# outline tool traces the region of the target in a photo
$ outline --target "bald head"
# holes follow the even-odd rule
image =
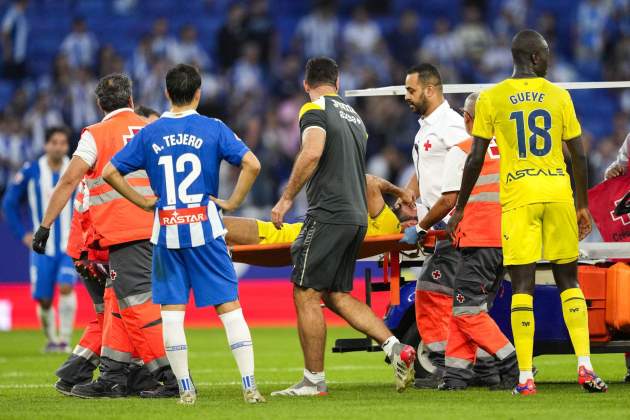
[[[474,92],[470,94],[469,94],[465,100],[463,110],[467,113],[472,117],[474,118],[475,114],[475,107],[479,94],[478,92]]]
[[[511,48],[515,69],[522,70],[527,70],[542,78],[546,75],[549,52],[549,48],[547,42],[541,34],[531,29],[526,29],[517,33],[512,40]]]
[[[479,94],[480,93],[475,92],[468,95],[464,103],[463,112],[464,110],[464,122],[467,133],[472,135],[472,131],[474,123],[475,109],[476,104]]]

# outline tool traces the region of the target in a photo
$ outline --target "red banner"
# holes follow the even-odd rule
[[[247,280],[239,282],[239,296],[247,322],[251,326],[257,327],[296,326],[296,318],[293,300],[293,284],[287,279],[275,280]],[[36,315],[35,304],[30,295],[30,287],[28,283],[6,284],[0,284],[0,331],[3,327],[9,329],[38,328],[39,322]],[[218,317],[213,309],[193,307],[191,295],[191,302],[186,311],[186,327],[218,327],[222,325]],[[94,317],[94,309],[88,294],[84,286],[79,284],[76,289],[79,303],[76,318],[76,327],[81,328]],[[382,317],[386,310],[389,299],[389,293],[372,293],[372,307],[377,316]],[[361,279],[356,278],[352,295],[363,301],[365,294],[365,282]],[[325,315],[329,325],[347,325],[343,320],[327,309]],[[380,278],[373,278],[375,282]]]
[[[596,186],[588,191],[589,207],[598,228],[605,242],[630,242],[630,214],[616,215],[614,211],[616,206],[620,203],[622,199],[630,190],[630,174],[621,176],[610,179]]]

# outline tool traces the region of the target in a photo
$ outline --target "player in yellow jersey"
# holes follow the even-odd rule
[[[523,30],[512,39],[514,73],[511,77],[480,93],[477,103],[473,130],[474,144],[465,166],[461,188],[455,211],[449,223],[449,231],[454,232],[461,218],[472,189],[478,178],[490,140],[495,137],[501,154],[500,177],[500,199],[502,207],[502,240],[504,260],[511,278],[513,291],[511,317],[520,374],[514,393],[527,395],[536,393],[532,372],[534,328],[533,295],[535,284],[536,262],[542,258],[551,262],[554,278],[560,292],[564,318],[578,361],[578,381],[588,392],[606,392],[607,386],[593,371],[590,360],[588,321],[586,302],[577,282],[578,241],[591,233],[591,220],[587,200],[587,165],[581,138],[581,130],[569,93],[545,79],[549,55],[549,48],[544,38],[534,30]],[[570,179],[563,158],[563,143],[567,145],[572,161],[577,210],[574,203]]]
[[[400,188],[377,176],[366,174],[366,187],[368,218],[366,236],[374,236],[401,233],[401,226],[417,224],[415,208],[410,206],[415,205],[415,198],[408,190]],[[224,216],[223,221],[227,231],[226,240],[229,245],[243,245],[288,243],[295,241],[304,223],[284,223],[280,229],[276,228],[272,222],[249,218],[230,216]],[[384,199],[385,194],[397,197],[402,204],[393,209],[387,205]]]

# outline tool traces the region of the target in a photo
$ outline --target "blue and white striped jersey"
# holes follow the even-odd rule
[[[3,209],[10,227],[15,235],[21,240],[27,232],[31,232],[39,227],[53,191],[62,174],[69,164],[69,159],[65,156],[61,169],[57,172],[53,171],[48,164],[47,156],[44,155],[37,160],[26,163],[20,171],[15,175],[6,192],[3,202]],[[54,256],[65,253],[71,224],[73,199],[71,199],[63,209],[58,218],[51,227],[49,239],[46,246],[45,255]],[[26,227],[20,217],[20,207],[26,195],[27,199],[32,226]]]
[[[157,197],[152,243],[172,249],[194,247],[204,245],[226,233],[216,205],[208,198],[212,195],[216,197],[218,192],[220,163],[223,159],[235,166],[240,166],[243,156],[250,150],[222,121],[202,116],[194,111],[175,114],[168,112],[164,113],[160,119],[140,130],[128,144],[114,156],[111,162],[123,175],[142,169],[147,172],[153,190]]]

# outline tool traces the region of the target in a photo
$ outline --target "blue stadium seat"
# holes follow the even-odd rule
[[[571,92],[576,111],[581,121],[583,127],[594,134],[597,139],[611,134],[613,129],[611,121],[612,117],[618,109],[618,105],[613,95],[608,91],[604,89],[588,89],[584,90],[575,90]]]
[[[0,79],[0,109],[4,109],[8,104],[11,100],[15,87],[12,82]]]

